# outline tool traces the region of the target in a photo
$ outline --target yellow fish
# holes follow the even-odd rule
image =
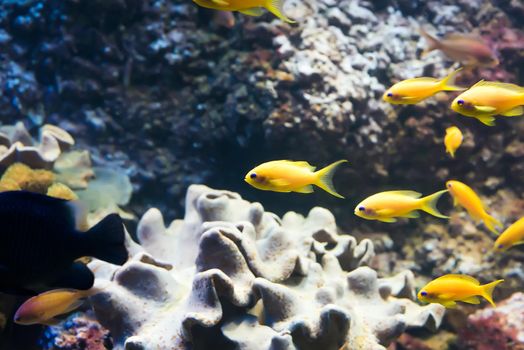
[[[505,230],[497,239],[494,244],[494,250],[501,252],[506,250],[516,245],[524,244],[524,217],[522,217]]]
[[[461,94],[452,102],[451,107],[454,111],[466,116],[472,117],[489,126],[494,126],[494,115],[500,115],[509,117],[516,116],[520,116],[524,114],[524,88],[517,85],[497,82],[480,81]]]
[[[414,191],[404,190],[398,191],[389,191],[378,193],[367,198],[356,206],[354,213],[358,216],[370,220],[377,220],[390,223],[397,221],[395,217],[418,218],[419,216],[418,210],[422,210],[434,216],[441,218],[450,218],[439,212],[436,206],[439,198],[448,191],[444,190],[440,191],[428,196],[421,198],[422,194]]]
[[[498,65],[499,63],[495,53],[480,36],[475,34],[453,33],[448,34],[444,39],[440,40],[430,35],[422,29],[420,29],[420,34],[429,42],[429,47],[424,51],[423,55],[434,50],[440,50],[447,56],[454,61],[461,62],[467,66],[493,67]]]
[[[463,139],[463,135],[461,131],[458,127],[454,126],[453,126],[446,129],[446,134],[444,139],[444,143],[446,148],[446,152],[450,154],[453,159],[455,154],[455,153],[462,143]]]
[[[83,303],[83,299],[97,292],[94,288],[87,290],[61,289],[51,290],[33,297],[29,299],[20,306],[16,312],[14,318],[14,322],[18,324],[25,325],[39,324],[52,325],[60,321],[54,317],[73,311]]]
[[[474,278],[466,275],[454,274],[449,274],[440,277],[430,282],[420,290],[417,296],[420,301],[431,303],[438,303],[448,308],[452,308],[456,306],[456,301],[460,301],[472,304],[481,304],[477,296],[481,296],[487,300],[494,308],[495,304],[492,299],[492,294],[495,287],[504,281],[501,279],[485,285],[480,285],[480,282]]]
[[[469,215],[476,220],[482,220],[488,229],[498,235],[498,233],[494,226],[503,226],[498,220],[491,216],[486,212],[485,207],[479,197],[472,188],[461,182],[453,180],[451,180],[446,183],[447,188],[454,199],[454,206],[459,205],[466,209]]]
[[[427,77],[421,77],[405,80],[395,84],[384,93],[383,100],[392,104],[416,104],[442,91],[461,91],[466,89],[454,85],[456,74],[462,69],[458,69],[450,74],[445,78],[440,80],[435,78]]]
[[[344,160],[338,161],[320,170],[315,172],[315,167],[304,161],[277,160],[264,163],[249,171],[246,175],[244,180],[252,186],[258,189],[279,192],[290,192],[309,193],[313,192],[313,185],[317,186],[329,193],[339,198],[345,198],[337,193],[332,182],[332,178],[337,167],[341,164],[348,161]]]
[[[294,23],[296,22],[286,17],[283,13],[283,0],[192,0],[198,5],[206,8],[224,11],[237,11],[246,15],[255,16],[260,16],[264,14],[263,7],[282,20],[289,23]]]

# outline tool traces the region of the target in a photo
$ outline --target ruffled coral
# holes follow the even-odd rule
[[[325,209],[315,207],[306,218],[290,211],[282,219],[264,211],[260,204],[246,202],[233,192],[211,190],[204,186],[193,185],[189,188],[186,200],[187,213],[184,220],[176,220],[166,229],[159,210],[149,210],[140,221],[137,234],[142,246],[129,242],[132,259],[121,268],[99,261],[89,264],[106,288],[92,299],[97,317],[111,332],[118,347],[127,349],[178,348],[182,349],[199,348],[224,343],[238,349],[269,349],[279,344],[278,348],[299,349],[337,349],[346,343],[354,348],[381,349],[408,328],[426,326],[434,329],[440,325],[444,309],[439,305],[419,306],[409,299],[414,297],[413,274],[405,272],[389,279],[380,279],[375,271],[364,266],[373,256],[373,245],[368,239],[358,243],[353,237],[338,234],[333,215]],[[194,336],[198,329],[208,329],[208,337]]]

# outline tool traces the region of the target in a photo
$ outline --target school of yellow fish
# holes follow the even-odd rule
[[[524,88],[513,84],[481,80],[469,88],[455,86],[455,78],[462,68],[454,71],[444,78],[420,77],[409,79],[396,83],[384,93],[383,100],[394,105],[417,104],[441,92],[461,92],[450,105],[451,110],[465,116],[475,118],[486,125],[493,126],[496,116],[514,117],[524,115]],[[446,193],[451,194],[455,206],[462,206],[475,221],[482,221],[491,232],[498,234],[497,228],[502,228],[502,223],[488,213],[488,209],[472,188],[456,179],[446,182],[446,188],[424,197],[420,193],[410,190],[398,190],[375,193],[362,201],[354,208],[354,214],[364,219],[391,223],[400,218],[418,218],[420,210],[442,219],[450,218],[437,209],[437,201]],[[340,160],[319,170],[305,161],[275,160],[257,166],[247,173],[244,180],[253,187],[265,191],[311,193],[314,185],[339,198],[345,198],[335,190],[332,180],[335,170],[347,160]],[[479,296],[483,297],[493,306],[492,294],[495,287],[504,281],[499,280],[483,285],[472,276],[449,274],[435,279],[422,288],[417,295],[419,300],[430,303],[439,303],[448,308],[455,307],[457,301],[473,304],[480,304]],[[92,288],[86,291],[62,289],[48,291],[27,300],[16,312],[14,322],[21,324],[53,324],[58,322],[57,316],[67,313],[81,305],[84,298],[97,293],[99,289]],[[440,40],[421,30],[421,36],[427,40],[429,45],[422,55],[434,50],[440,50],[450,59],[463,63],[464,67],[481,66],[493,67],[499,64],[496,55],[484,42],[480,36],[473,34],[452,34]],[[230,28],[235,25],[235,18],[229,13],[236,11],[251,16],[260,16],[267,10],[285,22],[295,23],[283,14],[283,0],[192,0],[202,7],[218,10],[216,17],[220,25]],[[524,216],[499,235],[493,246],[494,252],[503,252],[516,245],[524,244]],[[453,159],[465,136],[458,127],[450,125],[444,138],[445,150]]]

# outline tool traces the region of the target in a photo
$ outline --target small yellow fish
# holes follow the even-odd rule
[[[452,60],[458,62],[462,62],[465,66],[490,67],[498,66],[499,62],[495,53],[479,35],[474,34],[452,33],[447,35],[444,39],[440,40],[430,35],[420,28],[420,34],[429,42],[429,47],[424,51],[423,55],[434,50],[439,50]]]
[[[494,115],[500,115],[510,117],[524,115],[524,88],[517,85],[497,82],[480,81],[461,94],[452,102],[451,107],[454,111],[466,116],[475,118],[486,125],[490,126],[494,126]]]
[[[507,228],[497,239],[494,244],[494,250],[501,252],[506,250],[516,245],[524,244],[524,216]]]
[[[455,86],[454,82],[456,75],[461,69],[458,69],[450,74],[445,78],[440,80],[435,78],[427,77],[421,77],[405,80],[395,84],[384,93],[383,100],[392,104],[416,104],[442,91],[462,91],[466,88]]]
[[[54,317],[73,311],[83,303],[83,299],[95,293],[96,289],[92,289],[86,290],[62,289],[51,290],[33,297],[29,299],[20,306],[14,316],[14,322],[21,325],[41,324],[50,325],[56,324],[59,320]]]
[[[317,186],[329,193],[340,198],[345,198],[337,193],[332,182],[332,178],[337,167],[341,164],[348,161],[344,160],[338,161],[320,170],[315,172],[315,167],[304,161],[277,160],[264,163],[249,171],[246,175],[244,180],[252,186],[258,189],[279,192],[290,192],[309,193],[313,192],[313,185]]]
[[[446,148],[446,152],[450,154],[452,158],[454,158],[456,150],[461,146],[463,139],[463,135],[461,131],[458,127],[454,126],[453,126],[446,129],[446,134],[444,139],[444,143]]]
[[[498,220],[491,216],[486,212],[485,207],[479,197],[472,188],[461,182],[453,180],[451,180],[446,183],[447,188],[454,199],[454,204],[455,206],[459,205],[466,209],[469,215],[476,220],[482,220],[488,229],[498,235],[498,233],[494,226],[503,226]]]
[[[377,220],[390,223],[397,221],[395,217],[418,218],[419,216],[418,209],[440,218],[450,218],[439,212],[436,206],[439,199],[447,190],[440,191],[428,196],[421,198],[422,194],[414,191],[403,190],[397,191],[388,191],[375,194],[367,198],[356,206],[354,212],[358,216],[370,220]]]
[[[420,301],[431,303],[438,303],[448,308],[452,308],[456,306],[456,301],[460,301],[472,304],[481,304],[477,296],[482,296],[494,307],[496,306],[492,299],[492,295],[494,288],[505,280],[498,280],[485,285],[480,285],[480,282],[474,278],[466,275],[454,274],[449,274],[440,277],[430,282],[420,290],[417,296]]]
[[[193,0],[197,5],[207,8],[224,11],[237,11],[250,16],[260,16],[264,14],[263,7],[282,20],[289,23],[294,23],[296,22],[286,17],[283,13],[283,0]]]

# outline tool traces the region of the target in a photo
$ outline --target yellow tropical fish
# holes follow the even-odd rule
[[[20,306],[14,316],[14,322],[18,324],[25,325],[39,324],[52,325],[60,321],[54,317],[73,311],[83,303],[83,299],[95,293],[95,289],[86,290],[62,289],[53,290],[40,294],[29,299]]]
[[[207,8],[224,11],[237,11],[250,16],[260,16],[264,13],[263,9],[266,9],[282,20],[289,23],[294,23],[296,22],[286,17],[283,13],[283,0],[193,0],[197,5]]]
[[[337,193],[332,182],[332,178],[337,167],[341,164],[348,161],[344,160],[338,161],[320,170],[315,172],[315,167],[304,161],[277,160],[264,163],[249,171],[246,175],[244,180],[252,186],[258,189],[279,192],[290,192],[309,193],[313,192],[313,185],[317,186],[329,193],[340,198],[345,198]]]
[[[522,217],[505,230],[497,239],[494,244],[494,250],[501,252],[506,250],[516,245],[524,244],[524,217]]]
[[[421,210],[440,218],[449,218],[439,212],[436,206],[439,198],[448,191],[444,190],[440,191],[428,196],[421,198],[422,194],[414,191],[403,190],[397,191],[389,191],[378,193],[367,198],[356,206],[354,213],[358,216],[370,220],[378,220],[384,222],[395,222],[397,217],[414,218],[418,218],[419,214],[416,210]]]
[[[460,301],[472,304],[481,304],[477,296],[481,296],[487,300],[494,308],[495,304],[492,299],[492,294],[495,287],[504,281],[501,279],[485,285],[480,285],[480,282],[474,278],[466,275],[454,274],[449,274],[440,277],[430,282],[420,290],[417,296],[420,301],[431,303],[438,303],[448,308],[452,308],[456,306],[456,301]]]
[[[455,33],[448,34],[444,39],[440,40],[428,34],[428,33],[421,29],[420,34],[429,42],[429,47],[424,51],[423,55],[434,50],[440,50],[447,56],[454,61],[461,62],[467,66],[493,67],[498,65],[499,62],[495,53],[480,36],[475,34]]]
[[[496,234],[498,233],[494,226],[503,226],[498,220],[488,214],[481,200],[472,188],[461,182],[453,180],[451,180],[446,183],[447,188],[454,199],[454,206],[459,205],[466,209],[469,215],[476,220],[482,220],[488,229]]]
[[[446,129],[446,134],[444,139],[444,143],[446,148],[446,152],[450,154],[453,159],[455,154],[455,153],[462,143],[463,139],[463,135],[461,131],[458,127],[454,126],[453,126]]]
[[[451,107],[454,111],[466,116],[472,117],[489,126],[494,126],[494,115],[500,115],[510,117],[524,115],[524,88],[517,85],[497,82],[480,81],[461,94],[452,102]]]
[[[384,93],[383,97],[384,101],[393,104],[416,104],[442,91],[461,91],[466,89],[454,85],[456,74],[462,69],[458,69],[450,74],[445,78],[440,80],[435,78],[427,77],[422,77],[405,80],[395,84]]]

